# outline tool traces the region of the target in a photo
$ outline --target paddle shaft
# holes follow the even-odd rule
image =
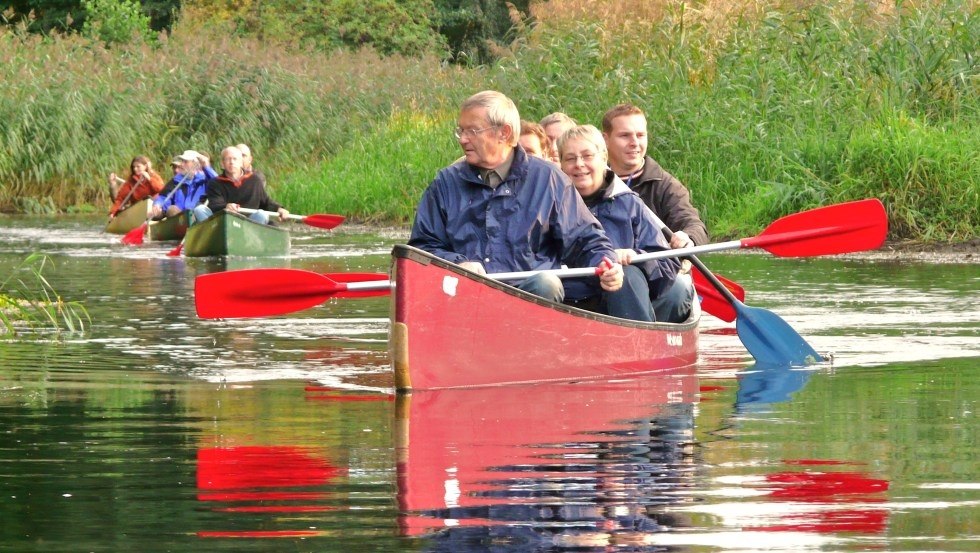
[[[259,212],[262,212],[266,214],[271,217],[275,216],[278,217],[278,212],[249,208],[240,207],[238,211],[245,214],[251,214]],[[291,214],[291,213],[285,218],[292,220],[303,220],[306,216]]]
[[[724,296],[727,301],[734,305],[739,301],[734,295],[705,265],[696,255],[689,255],[683,258],[689,260],[716,289],[720,293]],[[653,214],[654,219],[661,226],[661,231],[669,242],[672,238],[674,233],[656,214]]]
[[[118,212],[124,209],[127,203],[137,189],[142,185],[144,181],[144,177],[141,175],[135,184],[130,190],[119,206],[110,216],[115,216]]]

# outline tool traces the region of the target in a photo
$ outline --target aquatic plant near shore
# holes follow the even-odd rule
[[[91,319],[83,305],[76,301],[66,301],[60,297],[43,275],[44,268],[52,263],[48,257],[35,253],[30,255],[7,276],[0,284],[0,336],[17,336],[26,330],[37,333],[47,330],[52,330],[59,335],[63,331],[74,332],[84,330],[86,322],[90,323]]]

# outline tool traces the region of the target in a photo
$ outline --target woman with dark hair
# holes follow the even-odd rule
[[[164,182],[161,176],[153,170],[151,161],[145,156],[140,155],[133,158],[130,167],[130,177],[124,181],[113,172],[109,176],[110,191],[114,201],[109,213],[111,219],[120,211],[131,205],[148,198],[155,197],[164,187]]]

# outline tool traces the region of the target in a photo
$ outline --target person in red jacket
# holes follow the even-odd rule
[[[195,207],[193,212],[195,223],[199,223],[223,210],[237,213],[241,207],[259,210],[249,215],[250,219],[263,224],[269,224],[268,211],[277,212],[281,221],[285,220],[289,214],[287,210],[270,198],[265,189],[264,183],[257,173],[244,171],[242,151],[237,147],[231,145],[222,150],[222,166],[224,170],[222,174],[208,181],[206,187],[207,204]]]
[[[145,156],[135,156],[131,162],[129,179],[122,180],[115,172],[109,174],[110,193],[115,200],[108,213],[111,219],[120,211],[131,205],[148,198],[155,197],[164,187],[163,178],[153,170],[151,161]]]

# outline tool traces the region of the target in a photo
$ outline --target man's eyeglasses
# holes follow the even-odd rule
[[[562,163],[572,165],[576,164],[580,158],[584,163],[589,163],[594,160],[597,154],[593,152],[589,152],[581,155],[567,155],[562,157],[561,160]]]
[[[458,140],[465,136],[469,138],[472,138],[485,131],[490,129],[499,127],[499,125],[493,125],[478,129],[464,129],[461,127],[456,127],[453,132],[454,136]]]

